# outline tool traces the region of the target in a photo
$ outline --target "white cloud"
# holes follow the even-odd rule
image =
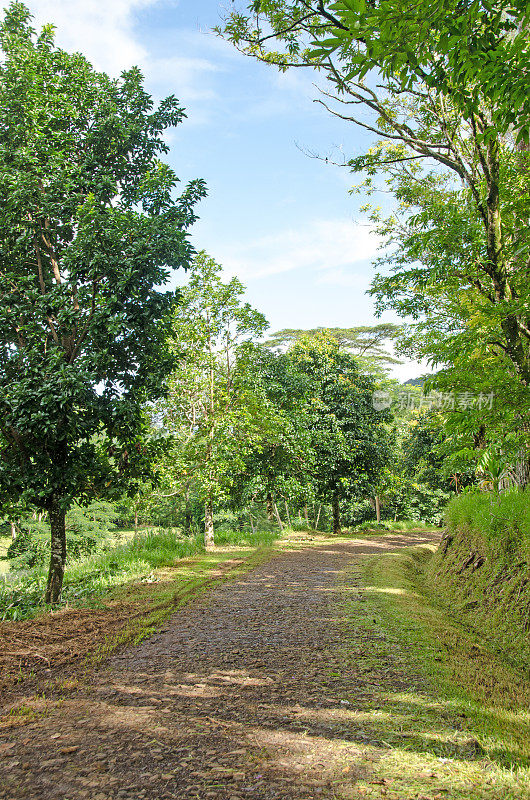
[[[351,288],[356,288],[362,291],[366,291],[369,280],[366,273],[354,272],[348,271],[342,268],[327,270],[320,275],[316,281],[317,285],[324,285],[337,286]]]
[[[152,59],[148,60],[146,64],[147,77],[152,81],[156,82],[157,86],[177,95],[178,98],[184,101],[210,99],[215,96],[215,92],[204,80],[204,76],[210,73],[218,72],[220,68],[212,62],[203,58],[173,56],[168,58]]]
[[[57,42],[66,49],[79,51],[86,55],[96,68],[118,75],[121,70],[136,64],[143,64],[147,57],[146,51],[138,41],[134,32],[134,12],[155,4],[158,0],[87,0],[29,0],[28,5],[34,16],[34,24],[38,29],[45,23],[53,23],[57,29]]]
[[[155,100],[170,95],[175,95],[180,103],[184,108],[187,116],[186,123],[187,127],[207,124],[211,122],[215,101],[218,96],[212,84],[208,77],[219,71],[220,67],[207,59],[181,56],[174,56],[166,58],[154,58],[147,61],[143,67],[147,84],[154,96]],[[166,141],[171,147],[175,141],[175,129],[170,129],[166,135]]]
[[[221,259],[227,271],[244,279],[258,278],[302,268],[312,270],[317,273],[319,282],[333,283],[338,281],[342,285],[359,285],[347,268],[358,262],[369,260],[375,255],[380,242],[379,238],[370,226],[359,224],[347,219],[309,221],[299,228],[287,230],[233,247],[225,246],[221,255]]]
[[[149,90],[159,97],[174,93],[186,107],[214,98],[215,93],[208,77],[219,70],[218,66],[207,58],[183,55],[159,58],[156,53],[148,51],[142,44],[136,22],[136,13],[156,4],[161,0],[82,0],[27,0],[34,17],[34,26],[38,30],[43,24],[51,22],[56,28],[56,40],[58,45],[70,51],[81,51],[96,68],[115,76],[133,65],[138,65],[145,75]],[[199,107],[189,114],[194,123],[205,121]],[[196,35],[190,41],[197,45]]]

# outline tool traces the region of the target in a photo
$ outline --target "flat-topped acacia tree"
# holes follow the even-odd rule
[[[20,3],[11,4],[0,26],[0,403],[0,502],[28,502],[48,513],[51,530],[51,560],[45,602],[54,603],[60,598],[65,564],[65,513],[75,498],[79,503],[93,496],[108,496],[148,470],[145,404],[161,395],[171,364],[163,341],[176,294],[158,290],[167,280],[170,269],[188,265],[192,255],[186,232],[194,219],[193,207],[205,191],[202,181],[191,182],[175,200],[176,175],[158,156],[167,152],[163,131],[181,122],[184,114],[173,96],[155,108],[136,67],[115,80],[95,71],[82,55],[68,53],[55,47],[52,27],[46,26],[38,36],[32,29],[29,11]]]

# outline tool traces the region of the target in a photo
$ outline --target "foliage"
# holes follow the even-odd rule
[[[95,501],[84,507],[75,504],[69,511],[66,517],[67,545],[67,562],[88,556],[96,551],[103,549],[110,540],[109,534],[115,528],[116,512],[113,504],[102,501]],[[42,567],[49,561],[50,547],[49,526],[47,522],[27,518],[18,522],[17,535],[9,547],[7,555],[11,562],[11,567],[15,569],[29,569],[35,567]]]
[[[481,478],[479,485],[484,489],[488,489],[498,494],[502,487],[511,484],[513,475],[503,455],[492,450],[486,450],[478,461],[477,470]]]
[[[221,266],[203,252],[193,262],[189,283],[181,290],[181,301],[174,314],[169,345],[178,359],[178,365],[171,375],[167,399],[160,406],[164,428],[173,436],[174,446],[163,470],[163,485],[173,492],[185,495],[189,504],[195,494],[205,506],[205,537],[209,545],[213,543],[213,503],[226,496],[234,478],[243,468],[245,457],[259,446],[272,424],[268,406],[254,374],[254,348],[252,341],[260,336],[268,326],[263,315],[242,301],[244,286],[235,278],[225,284],[221,277]]]
[[[283,350],[305,336],[316,336],[324,334],[336,340],[340,347],[353,354],[359,365],[367,372],[385,372],[389,365],[402,363],[387,351],[388,342],[394,340],[400,331],[400,326],[390,323],[381,323],[371,326],[359,326],[348,328],[318,328],[310,330],[292,329],[285,329],[272,334],[269,339],[265,342],[265,346],[274,349],[279,348]]]
[[[177,200],[173,196],[178,177],[159,159],[167,150],[164,131],[180,123],[184,114],[174,97],[167,98],[155,109],[136,67],[115,80],[95,71],[80,54],[71,55],[54,46],[53,29],[47,25],[37,37],[31,27],[29,11],[19,3],[11,4],[0,27],[2,57],[0,65],[0,192],[2,304],[0,311],[0,501],[26,502],[47,511],[57,539],[48,592],[56,599],[60,591],[64,565],[63,514],[73,501],[120,493],[128,483],[148,471],[151,452],[144,415],[145,403],[160,395],[172,362],[163,343],[166,319],[175,302],[174,293],[157,290],[166,282],[170,269],[188,264],[191,251],[186,232],[194,219],[193,205],[205,193],[202,182],[191,183]]]
[[[383,424],[388,418],[387,412],[377,412],[372,403],[374,384],[369,377],[361,373],[354,357],[341,349],[334,339],[323,334],[318,336],[300,338],[290,351],[290,356],[298,370],[305,376],[311,389],[304,410],[305,423],[311,435],[311,445],[315,452],[314,463],[314,476],[317,494],[321,499],[338,501],[341,497],[358,497],[369,493],[381,470],[389,447],[388,437]]]
[[[265,347],[254,352],[253,373],[258,376],[269,409],[272,423],[260,447],[249,454],[242,472],[232,494],[236,502],[252,502],[257,499],[267,503],[269,518],[273,515],[275,497],[302,504],[311,502],[315,493],[313,472],[315,455],[311,443],[311,434],[309,430],[305,411],[311,395],[310,382],[305,374],[300,371],[289,352],[271,352]]]
[[[479,112],[481,96],[490,98],[496,108],[491,124],[503,134],[512,126],[519,130],[521,138],[527,138],[530,125],[530,102],[526,93],[525,76],[530,53],[528,33],[528,6],[521,0],[495,0],[485,3],[462,3],[452,0],[443,4],[422,0],[407,8],[398,0],[375,3],[353,0],[253,0],[226,16],[223,34],[248,54],[276,65],[281,69],[305,65],[326,70],[331,80],[339,86],[349,82],[361,82],[376,72],[385,81],[393,81],[398,92],[413,92],[424,84],[433,94],[440,93],[452,97],[461,114],[468,115]]]

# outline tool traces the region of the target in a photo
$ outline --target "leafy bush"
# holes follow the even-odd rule
[[[88,556],[109,544],[109,534],[115,527],[116,514],[113,504],[97,500],[86,507],[74,505],[67,515],[66,521],[67,541],[67,562]],[[9,548],[7,554],[13,569],[30,569],[43,566],[48,562],[50,554],[50,534],[48,522],[25,519],[18,524],[18,535]]]
[[[45,522],[41,522],[28,519],[20,521],[17,527],[17,537],[10,545],[7,551],[7,556],[10,560],[11,569],[29,569],[44,565],[49,558],[50,552],[50,532],[49,525]]]
[[[0,577],[0,620],[10,620],[14,621],[28,618],[34,616],[37,611],[42,609],[42,600],[46,583],[44,575],[34,574],[35,575],[17,577],[8,581]]]

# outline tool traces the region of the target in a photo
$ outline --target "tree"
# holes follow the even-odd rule
[[[319,498],[332,504],[334,534],[341,532],[341,503],[343,499],[370,495],[381,471],[388,449],[388,437],[383,424],[388,418],[387,412],[375,411],[371,399],[375,387],[372,378],[361,373],[353,356],[341,350],[334,338],[323,333],[313,337],[305,337],[298,340],[289,353],[298,370],[310,380],[311,390],[308,401],[301,410],[311,437],[311,445],[314,450],[314,476]]]
[[[167,472],[169,481],[178,483],[176,491],[189,490],[191,483],[200,494],[205,510],[205,544],[207,548],[214,546],[213,513],[214,502],[222,496],[243,466],[248,452],[258,447],[266,431],[268,410],[253,371],[253,340],[260,337],[267,327],[265,317],[240,299],[245,287],[235,278],[224,284],[221,275],[222,267],[202,251],[193,262],[190,281],[181,292],[181,301],[174,314],[169,344],[179,362],[169,381],[169,394],[162,407],[165,428],[173,435],[175,442]]]
[[[242,480],[247,485],[247,493],[265,503],[269,520],[275,519],[281,528],[282,524],[277,505],[278,498],[283,498],[285,503],[292,501],[302,504],[307,511],[307,503],[315,497],[315,486],[313,472],[315,455],[305,413],[306,406],[310,402],[312,387],[310,378],[298,369],[289,352],[271,351],[266,345],[255,351],[253,371],[259,378],[266,400],[271,423],[268,427],[268,432],[260,447],[249,454]]]
[[[371,326],[357,326],[349,328],[318,328],[310,330],[296,329],[284,329],[273,334],[264,344],[269,348],[284,348],[295,342],[303,336],[314,336],[322,333],[328,335],[337,341],[340,347],[352,353],[358,362],[368,371],[384,371],[390,364],[397,364],[402,363],[390,354],[386,348],[388,342],[394,340],[400,332],[400,326],[392,323],[381,323]]]
[[[255,15],[233,13],[225,25],[225,35],[246,52],[285,69],[292,65],[316,68],[330,81],[320,101],[330,112],[381,137],[367,153],[343,162],[348,169],[368,174],[364,187],[369,189],[377,172],[389,175],[389,186],[399,204],[399,218],[392,217],[386,231],[389,241],[399,246],[390,251],[389,259],[408,267],[390,279],[385,274],[374,283],[381,308],[390,307],[418,319],[425,313],[423,344],[441,363],[450,352],[462,354],[461,364],[472,354],[477,365],[481,340],[487,344],[489,361],[493,353],[500,373],[513,375],[512,386],[527,407],[530,382],[530,320],[527,295],[529,254],[528,229],[528,138],[530,103],[523,87],[527,70],[529,43],[526,6],[519,3],[434,4],[424,0],[405,10],[401,3],[316,2],[273,0],[249,4]],[[530,480],[530,459],[527,452],[530,423],[523,412],[518,424],[521,435],[520,486]],[[438,332],[450,331],[448,343],[430,327],[435,318]],[[454,347],[458,337],[467,347]]]
[[[528,218],[528,195],[526,174],[521,169],[520,154],[504,145],[501,155],[502,179],[500,228],[507,271],[501,285],[488,257],[487,238],[470,190],[457,185],[445,175],[415,166],[395,166],[386,175],[386,183],[400,203],[400,211],[386,216],[371,216],[388,244],[386,254],[376,262],[379,270],[372,287],[379,309],[391,308],[415,320],[415,325],[406,327],[400,342],[401,352],[429,361],[436,369],[436,374],[429,382],[430,387],[458,393],[469,398],[467,407],[458,404],[451,415],[451,429],[455,431],[457,422],[468,433],[469,445],[483,425],[503,439],[516,428],[519,432],[518,484],[525,486],[529,477],[527,449],[530,351],[528,333],[528,269],[530,244],[524,220]],[[469,141],[466,148],[473,150],[473,142]]]
[[[503,135],[513,126],[526,141],[530,124],[530,101],[527,90],[527,78],[530,49],[528,30],[528,5],[522,0],[489,0],[485,2],[461,2],[457,0],[441,3],[425,0],[406,6],[399,0],[368,2],[364,0],[253,0],[242,4],[242,8],[228,15],[222,33],[244,52],[282,68],[308,66],[323,70],[338,88],[373,75],[392,82],[401,91],[414,93],[418,85],[451,98],[455,107],[466,117],[480,112],[481,98],[489,97],[494,108],[492,128]],[[277,50],[270,50],[271,41],[281,44]]]
[[[0,316],[0,501],[27,502],[48,513],[51,530],[51,557],[45,602],[57,602],[61,591],[66,553],[65,513],[76,498],[80,502],[121,491],[128,480],[149,472],[149,448],[146,442],[145,404],[160,395],[172,362],[164,345],[166,321],[175,302],[174,294],[156,289],[167,281],[169,269],[187,265],[192,254],[186,231],[194,219],[193,205],[205,193],[202,181],[192,182],[178,199],[173,199],[177,176],[158,158],[168,150],[163,137],[166,128],[179,124],[185,114],[172,96],[155,108],[136,67],[115,80],[95,71],[83,57],[55,48],[50,25],[37,36],[31,28],[29,11],[18,2],[10,6],[0,27],[0,273],[2,278]]]

